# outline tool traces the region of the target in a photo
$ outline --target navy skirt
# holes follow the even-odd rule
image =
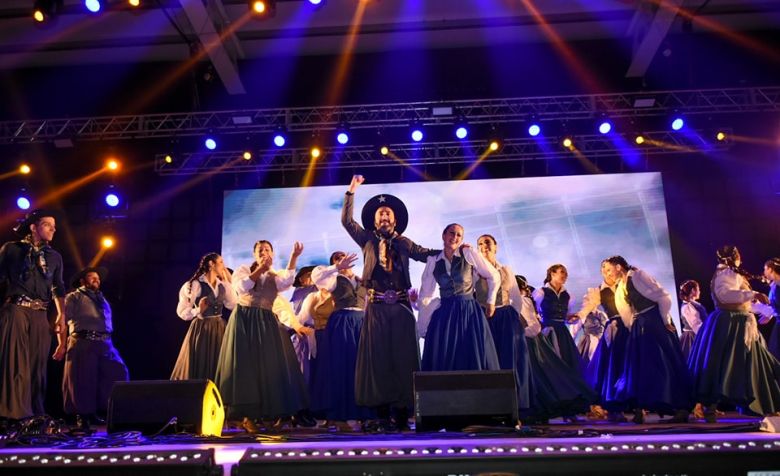
[[[680,344],[681,350],[683,354],[683,357],[687,363],[687,361],[690,355],[693,344],[696,338],[696,333],[689,329],[683,330],[681,337],[680,338]]]
[[[496,309],[494,316],[488,319],[490,330],[492,335],[501,369],[511,369],[515,371],[515,375],[518,395],[518,405],[520,409],[526,409],[530,407],[529,385],[530,381],[530,366],[527,347],[523,327],[520,321],[520,317],[513,306],[503,306]]]
[[[616,393],[616,383],[624,373],[626,356],[626,348],[629,336],[629,331],[620,318],[616,317],[610,319],[588,366],[586,373],[586,380],[599,395],[599,401],[602,406],[609,411],[620,411],[625,410],[623,403],[618,400]]]
[[[636,316],[630,330],[626,348],[625,371],[616,384],[617,399],[625,403],[630,408],[640,408],[655,412],[672,413],[677,410],[690,410],[692,406],[690,387],[690,375],[682,354],[677,334],[667,328],[657,306]]]
[[[344,421],[351,420],[365,420],[372,416],[370,409],[356,404],[355,395],[355,373],[359,341],[364,315],[363,311],[341,309],[331,314],[326,327],[317,338],[317,369],[312,392],[313,407],[330,420]]]
[[[715,309],[701,327],[691,353],[688,364],[693,375],[694,398],[704,404],[726,403],[742,407],[760,415],[769,415],[780,411],[780,363],[769,352],[762,337],[748,348],[744,343],[745,325],[749,316],[745,313]]]
[[[553,346],[558,352],[562,360],[572,369],[582,374],[585,370],[585,363],[581,356],[567,325],[562,321],[549,321],[546,323],[542,323],[544,328],[555,332],[546,331],[545,334]]]
[[[483,310],[476,300],[471,296],[456,295],[442,299],[440,307],[434,311],[427,331],[421,367],[422,371],[483,370],[499,370],[499,363],[492,335]]]

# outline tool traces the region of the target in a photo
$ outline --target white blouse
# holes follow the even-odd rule
[[[670,313],[672,305],[671,297],[667,291],[652,276],[640,269],[631,269],[623,279],[619,280],[615,294],[615,304],[626,327],[630,328],[636,315],[647,309],[633,309],[631,305],[626,301],[627,291],[627,283],[629,276],[635,288],[641,295],[657,304],[661,315],[665,322],[670,324],[673,323],[672,318]]]
[[[183,320],[188,321],[201,317],[201,315],[198,301],[201,293],[203,283],[211,288],[215,296],[219,296],[219,287],[225,288],[224,307],[230,310],[234,309],[237,302],[237,296],[232,286],[229,286],[217,278],[216,288],[206,281],[206,276],[200,276],[199,279],[191,282],[184,283],[179,292],[179,301],[177,307],[177,315]]]
[[[285,269],[277,270],[273,268],[264,273],[259,277],[257,282],[262,283],[271,276],[275,279],[277,290],[280,293],[292,287],[295,276],[295,270]],[[237,294],[239,295],[248,293],[256,284],[250,277],[251,274],[250,265],[241,265],[234,273],[232,279],[233,287]]]

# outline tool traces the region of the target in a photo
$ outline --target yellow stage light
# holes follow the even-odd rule
[[[716,134],[716,138],[718,141],[722,141],[726,139],[726,135],[724,132],[720,131]]]
[[[568,148],[572,148],[573,146],[573,142],[571,138],[567,137],[565,137],[562,143],[564,147]]]
[[[501,144],[497,141],[491,141],[489,145],[490,152],[491,151],[496,151],[499,149],[500,145]]]
[[[120,165],[119,162],[113,159],[111,159],[107,161],[106,166],[109,170],[115,171],[119,169]]]
[[[129,5],[135,7],[136,7],[140,6],[140,0],[128,0]]]
[[[259,1],[253,1],[251,5],[252,11],[259,14],[264,14],[267,9],[267,7],[265,1],[257,0]]]
[[[43,12],[41,10],[37,9],[33,12],[33,16],[34,20],[38,22],[42,22],[45,20],[45,16]]]
[[[114,246],[115,242],[114,238],[110,236],[106,236],[101,239],[101,246],[106,249],[111,248]]]
[[[173,161],[173,159],[171,155],[166,155],[164,159],[165,162],[169,164],[171,164]]]
[[[252,159],[252,155],[251,152],[247,151],[243,153],[243,159],[247,161]]]
[[[644,137],[640,135],[636,137],[635,142],[640,145],[644,143],[645,141]]]
[[[380,149],[380,154],[384,156],[388,155],[389,153],[389,148],[386,146],[382,146]]]
[[[28,174],[32,171],[31,170],[30,166],[26,164],[22,164],[20,167],[19,172],[22,174]]]
[[[317,147],[313,147],[311,150],[311,156],[316,159],[317,157],[318,159],[321,155],[321,150]]]

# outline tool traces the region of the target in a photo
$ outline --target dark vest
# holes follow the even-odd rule
[[[457,295],[465,295],[472,296],[474,292],[473,273],[472,274],[473,267],[461,256],[452,256],[451,269],[448,275],[445,263],[445,259],[438,260],[435,265],[433,273],[435,279],[438,284],[441,298],[451,297]]]
[[[566,290],[557,295],[554,290],[546,286],[542,288],[544,293],[544,297],[539,307],[541,312],[542,322],[545,325],[549,325],[554,322],[565,322],[567,317],[570,298],[568,291]]]
[[[505,267],[496,268],[499,272],[501,280],[500,286],[497,295],[495,305],[497,307],[501,307],[510,304],[509,291],[511,284],[510,279],[514,280],[514,276],[509,276]],[[476,298],[480,305],[485,306],[487,302],[488,284],[486,279],[480,277],[475,284],[475,290]]]
[[[634,313],[640,312],[653,306],[657,306],[656,302],[649,299],[642,295],[634,286],[632,277],[628,277],[626,286],[627,292],[626,300],[631,307]]]
[[[389,273],[378,263],[377,263],[371,274],[368,287],[380,292],[383,292],[387,290],[405,290],[409,287],[404,284],[406,280],[403,267],[394,265]]]
[[[336,285],[331,294],[335,304],[335,310],[359,307],[357,293],[357,289],[353,286],[351,281],[346,276],[338,275],[336,281]]]
[[[608,317],[612,317],[619,316],[619,312],[616,306],[615,301],[615,296],[614,292],[611,288],[605,287],[600,290],[600,295],[601,305],[608,316]]]
[[[274,275],[266,275],[265,280],[261,285],[259,278],[255,286],[245,293],[239,295],[238,303],[242,306],[247,307],[257,307],[272,311],[274,301],[278,293]]]
[[[199,282],[201,289],[199,297],[195,300],[196,305],[205,296],[209,305],[205,312],[203,313],[203,317],[217,316],[221,317],[223,312],[225,296],[225,289],[224,285],[218,287],[218,295],[216,295],[208,284],[203,282]]]

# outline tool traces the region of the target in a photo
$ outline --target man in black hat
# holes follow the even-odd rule
[[[65,310],[68,320],[69,334],[62,389],[65,413],[76,416],[77,425],[82,429],[87,430],[90,422],[102,422],[97,413],[105,414],[113,382],[128,380],[128,369],[111,341],[112,325],[112,316],[111,307],[100,290],[101,283],[107,275],[106,267],[88,267],[79,272],[73,279],[71,284],[76,289],[68,294],[65,299]]]
[[[373,197],[365,205],[361,214],[363,227],[353,219],[354,194],[358,186],[364,182],[364,177],[355,175],[345,196],[342,212],[342,224],[353,239],[363,249],[364,263],[362,281],[367,289],[367,306],[358,349],[355,390],[357,404],[376,408],[379,419],[378,425],[367,429],[381,431],[388,429],[406,429],[410,410],[413,406],[413,372],[419,370],[420,360],[416,324],[409,300],[408,291],[411,287],[409,272],[409,258],[425,263],[428,256],[438,252],[421,247],[402,235],[408,223],[408,213],[402,201],[395,196],[384,194]]]
[[[58,345],[52,358],[60,360],[65,356],[65,320],[64,303],[65,287],[62,276],[63,264],[61,255],[49,246],[56,230],[55,212],[35,209],[13,230],[23,239],[5,243],[0,250],[0,283],[5,283],[7,288],[0,311],[0,418],[20,419],[39,414],[44,414],[44,402],[46,391],[46,378],[47,356],[51,346],[51,339],[47,311],[53,297],[58,311],[56,322]]]

